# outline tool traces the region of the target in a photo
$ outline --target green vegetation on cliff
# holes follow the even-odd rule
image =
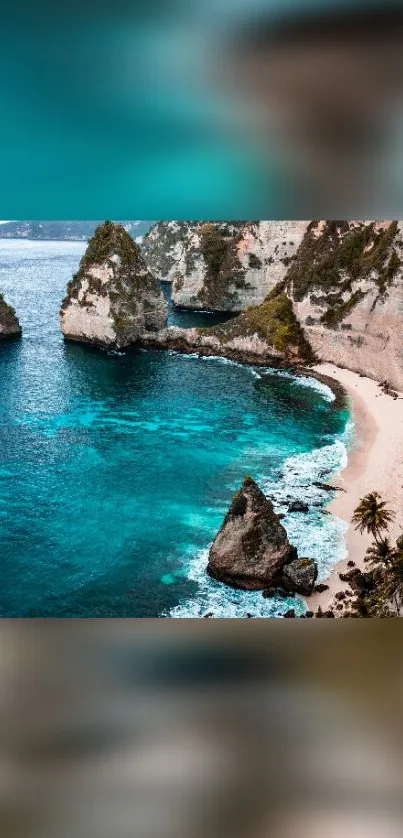
[[[67,286],[67,294],[62,303],[62,311],[66,308],[70,300],[78,297],[84,277],[87,284],[87,289],[83,299],[83,305],[91,305],[87,298],[88,295],[106,296],[109,291],[110,297],[123,302],[127,298],[128,302],[132,303],[138,290],[134,278],[140,271],[142,288],[147,287],[159,291],[159,285],[151,274],[147,271],[140,248],[122,226],[110,221],[106,221],[97,227],[94,234],[90,239],[86,250],[80,262],[79,269]],[[113,269],[115,287],[108,289],[99,277],[93,276],[89,270],[96,265],[100,265],[109,264]]]
[[[313,360],[313,352],[300,324],[294,313],[291,301],[280,284],[272,291],[260,305],[252,306],[232,320],[220,325],[211,328],[198,330],[202,334],[212,334],[218,337],[221,343],[226,343],[235,338],[249,338],[256,335],[287,358],[297,353],[302,361],[309,362]]]
[[[237,248],[240,233],[235,225],[219,225],[215,223],[205,223],[201,226],[200,235],[200,249],[206,265],[206,272],[203,287],[197,296],[207,308],[215,308],[218,302],[222,308],[223,301],[227,301],[230,308],[238,299],[237,289],[242,289],[249,287],[245,280],[245,270],[238,257]]]
[[[394,246],[398,230],[398,222],[394,221],[388,227],[377,227],[374,222],[366,224],[358,222],[356,227],[345,221],[326,221],[322,230],[317,222],[311,223],[296,256],[291,265],[284,282],[296,301],[300,301],[310,293],[312,303],[322,306],[325,310],[320,318],[326,326],[336,327],[365,295],[365,292],[353,287],[354,283],[366,280],[373,282],[380,297],[384,296],[401,266],[401,261]],[[311,293],[321,291],[319,296]]]
[[[101,264],[110,258],[113,254],[118,254],[123,265],[127,265],[137,261],[141,256],[140,249],[123,227],[110,221],[106,221],[97,227],[94,234],[90,239],[84,255],[81,260],[79,272],[84,271],[89,265],[94,263]]]
[[[77,272],[67,287],[67,293],[60,312],[64,335],[73,339],[82,339],[81,329],[85,330],[84,338],[101,345],[114,345],[121,347],[133,344],[147,331],[155,331],[166,326],[166,305],[159,283],[148,269],[139,247],[121,225],[107,221],[98,227],[90,240]],[[74,319],[79,309],[86,312],[78,329]]]

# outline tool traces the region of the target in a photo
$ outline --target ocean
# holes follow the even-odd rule
[[[209,546],[222,521],[234,493],[249,474],[275,501],[275,509],[286,513],[283,522],[300,555],[316,558],[323,579],[333,564],[345,555],[343,522],[322,512],[333,494],[314,486],[314,481],[325,483],[345,465],[351,424],[349,412],[336,406],[330,389],[313,379],[296,378],[288,372],[249,367],[225,360],[134,349],[123,352],[105,352],[62,341],[58,313],[67,283],[77,268],[86,243],[35,241],[0,241],[0,290],[15,307],[23,328],[23,340],[0,344],[0,534],[1,554],[0,617],[197,617],[210,613],[215,617],[279,616],[292,605],[301,614],[305,609],[304,599],[263,599],[261,592],[238,592],[208,578],[205,571]],[[170,321],[187,326],[217,322],[225,317],[206,313],[175,312],[170,305]],[[287,513],[287,501],[301,498],[309,500],[309,513]]]

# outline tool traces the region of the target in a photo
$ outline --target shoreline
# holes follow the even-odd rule
[[[364,560],[366,550],[373,539],[366,534],[360,535],[350,523],[353,512],[362,497],[372,491],[378,491],[396,513],[396,518],[390,527],[389,536],[394,540],[403,530],[403,511],[402,507],[403,485],[403,399],[400,393],[397,400],[383,393],[378,382],[329,363],[323,363],[312,368],[312,374],[321,373],[343,387],[350,400],[354,425],[354,432],[345,469],[334,475],[331,482],[346,490],[338,493],[328,506],[328,511],[349,524],[344,538],[347,552],[346,558],[335,565],[331,573],[323,582],[329,586],[328,590],[306,598],[308,609],[314,611],[320,606],[324,611],[328,609],[337,592],[345,590],[346,584],[339,579],[339,574],[348,571],[347,561],[352,559],[360,569],[365,567]]]
[[[399,392],[397,400],[381,391],[380,383],[361,374],[326,362],[303,367],[294,367],[290,364],[279,365],[277,358],[253,359],[246,353],[224,353],[221,348],[180,346],[176,345],[168,347],[175,353],[221,358],[241,365],[279,369],[287,369],[296,376],[313,378],[331,389],[339,407],[349,407],[354,425],[352,439],[347,451],[348,460],[344,470],[334,473],[328,484],[341,489],[327,506],[327,512],[345,522],[347,528],[344,537],[346,557],[334,565],[329,575],[319,580],[328,586],[328,590],[303,598],[309,610],[316,612],[319,607],[324,611],[334,606],[335,595],[349,586],[339,579],[339,573],[345,573],[349,570],[348,561],[353,560],[358,568],[365,570],[365,554],[373,539],[368,535],[357,532],[351,524],[351,517],[361,498],[372,491],[377,491],[396,514],[387,534],[393,542],[403,531],[403,510],[401,502],[403,494],[403,394]],[[149,345],[145,349],[167,350],[167,346]]]

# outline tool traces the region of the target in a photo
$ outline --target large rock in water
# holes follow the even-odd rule
[[[6,303],[2,295],[0,293],[0,339],[16,338],[20,336],[22,332],[20,324],[13,307]]]
[[[246,478],[240,490],[234,497],[229,510],[210,550],[207,571],[212,577],[236,588],[251,590],[259,590],[281,583],[283,566],[297,557],[296,549],[289,544],[286,531],[282,525],[270,502],[251,478]]]
[[[65,337],[72,340],[95,344],[104,347],[122,348],[135,343],[146,333],[156,332],[167,325],[167,308],[159,283],[148,269],[138,246],[121,225],[108,221],[97,228],[80,263],[79,271],[68,285],[67,292],[60,311],[62,331]]]

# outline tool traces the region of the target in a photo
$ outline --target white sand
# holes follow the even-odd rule
[[[335,476],[334,483],[347,490],[339,493],[328,509],[333,513],[350,524],[346,537],[348,556],[346,561],[339,563],[325,581],[329,586],[329,590],[321,594],[315,594],[307,600],[309,608],[315,611],[319,605],[325,610],[329,605],[336,592],[346,588],[346,584],[340,581],[338,573],[346,571],[348,558],[354,560],[358,566],[363,566],[365,553],[372,539],[355,531],[350,522],[354,510],[361,498],[373,490],[378,491],[396,513],[396,518],[390,529],[389,536],[394,539],[403,532],[403,397],[396,400],[382,392],[377,382],[331,364],[321,364],[314,368],[319,372],[335,379],[343,386],[352,399],[353,416],[355,424],[354,438],[348,459],[348,465],[340,475]]]

